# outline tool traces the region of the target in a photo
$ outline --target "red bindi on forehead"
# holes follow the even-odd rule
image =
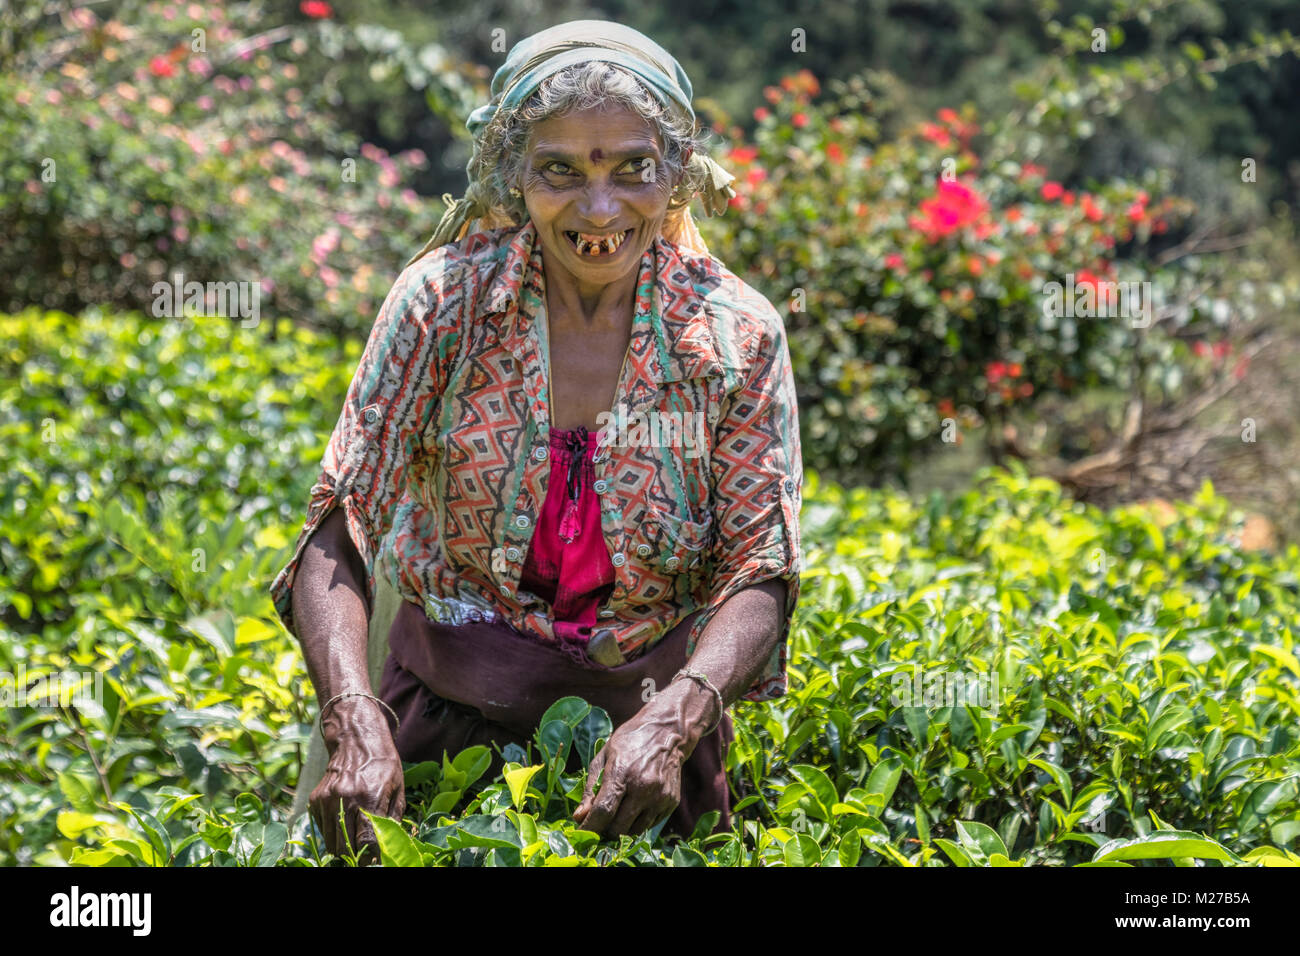
[[[601,162],[603,159],[603,152],[598,148],[592,150],[589,157],[591,162],[594,164]]]

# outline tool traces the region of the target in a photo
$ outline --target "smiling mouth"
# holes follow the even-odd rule
[[[581,256],[592,258],[611,257],[618,253],[633,230],[629,228],[621,233],[595,235],[571,231],[564,231],[564,235]]]

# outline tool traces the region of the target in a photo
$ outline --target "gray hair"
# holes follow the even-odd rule
[[[543,80],[536,91],[510,115],[495,118],[485,129],[472,164],[474,177],[480,182],[493,209],[521,223],[527,214],[523,199],[510,196],[509,189],[519,181],[530,131],[536,123],[574,111],[619,104],[645,119],[655,129],[665,149],[660,169],[672,183],[685,171],[685,177],[675,191],[669,207],[682,206],[705,185],[700,167],[688,167],[683,160],[688,150],[702,153],[707,132],[697,131],[690,117],[674,106],[663,107],[633,73],[603,61],[584,61],[562,70]]]

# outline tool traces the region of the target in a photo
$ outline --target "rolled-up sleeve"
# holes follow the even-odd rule
[[[786,596],[781,635],[764,668],[741,699],[752,701],[773,700],[785,694],[789,632],[800,589],[801,558],[799,528],[803,471],[794,378],[783,322],[773,308],[755,319],[760,325],[750,363],[739,386],[725,397],[715,429],[715,443],[710,464],[715,535],[712,556],[713,575],[710,600],[692,632],[698,636],[724,602],[740,590],[775,578],[786,582]]]
[[[441,255],[435,252],[402,272],[383,303],[345,397],[342,411],[326,446],[317,479],[311,489],[306,518],[288,563],[276,576],[270,590],[277,613],[291,634],[298,635],[292,611],[291,593],[308,540],[337,505],[343,508],[349,535],[364,563],[367,607],[373,606],[376,551],[391,528],[394,509],[403,492],[411,464],[423,451],[423,436],[442,394],[445,356],[455,345],[458,323],[447,314],[437,279]]]

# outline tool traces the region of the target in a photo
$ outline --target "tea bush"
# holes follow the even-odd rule
[[[1132,507],[1105,513],[1069,502],[1054,484],[1016,472],[988,471],[966,493],[917,501],[892,492],[842,489],[809,474],[805,499],[806,592],[793,629],[790,693],[772,704],[735,706],[737,739],[726,760],[738,807],[732,831],[680,841],[650,835],[602,841],[571,822],[584,777],[568,771],[570,752],[584,766],[609,729],[608,718],[574,698],[556,702],[528,749],[511,751],[500,779],[486,779],[487,754],[478,748],[410,768],[407,819],[376,823],[386,865],[1105,865],[1158,860],[1225,865],[1294,865],[1300,831],[1297,624],[1299,552],[1245,553],[1234,540],[1240,517],[1210,490],[1168,512]],[[280,320],[279,339],[218,320],[155,321],[131,314],[27,312],[0,319],[0,505],[8,517],[0,545],[0,669],[31,682],[66,671],[100,676],[102,700],[88,703],[63,682],[58,706],[18,706],[12,683],[0,686],[0,864],[310,866],[328,862],[305,819],[286,820],[315,709],[299,649],[277,620],[266,591],[300,527],[310,484],[360,352]]]

